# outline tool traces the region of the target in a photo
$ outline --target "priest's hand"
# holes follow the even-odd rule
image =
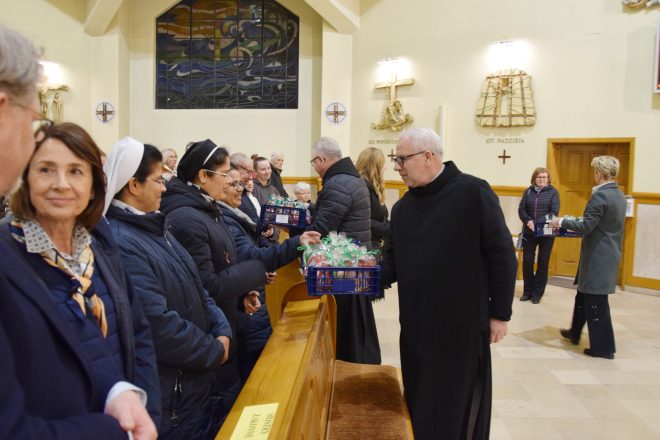
[[[508,324],[506,321],[502,321],[492,318],[490,320],[490,344],[496,343],[502,340],[507,333]]]

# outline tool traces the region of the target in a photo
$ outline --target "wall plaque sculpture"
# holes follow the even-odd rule
[[[403,110],[402,103],[396,97],[396,87],[401,86],[414,84],[415,80],[412,78],[399,80],[395,79],[389,82],[384,82],[375,84],[374,88],[378,89],[381,88],[386,89],[389,98],[387,103],[384,107],[380,119],[377,123],[372,123],[372,128],[379,130],[390,128],[393,131],[401,131],[404,126],[412,122],[414,118],[409,114],[405,114]]]
[[[536,121],[536,114],[531,84],[531,77],[521,70],[507,70],[487,76],[483,83],[480,97],[476,113],[476,120],[482,126],[506,127],[521,126],[533,126]]]

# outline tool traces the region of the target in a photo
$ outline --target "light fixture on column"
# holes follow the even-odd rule
[[[56,63],[45,61],[41,61],[46,82],[39,87],[39,98],[42,117],[51,119],[57,123],[61,123],[63,119],[63,102],[61,92],[68,91],[70,87],[64,82],[63,73],[60,65]]]

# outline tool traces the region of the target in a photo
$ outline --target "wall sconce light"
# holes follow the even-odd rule
[[[63,119],[63,102],[61,92],[68,91],[70,87],[64,83],[61,66],[56,63],[46,61],[42,61],[43,71],[47,82],[39,87],[39,98],[42,117],[46,119],[51,119],[56,123],[61,123]]]
[[[505,36],[500,40],[489,47],[488,58],[489,72],[508,71],[514,69],[527,69],[530,56],[530,50],[529,45],[521,41],[508,40]]]

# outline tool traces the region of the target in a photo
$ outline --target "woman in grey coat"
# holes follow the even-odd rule
[[[582,237],[581,252],[578,269],[574,283],[578,285],[571,328],[560,330],[562,336],[570,340],[574,345],[578,344],[585,321],[588,327],[590,346],[583,351],[586,355],[610,359],[614,359],[615,343],[607,295],[615,292],[617,274],[622,251],[626,202],[624,196],[615,181],[620,165],[617,158],[610,156],[598,156],[591,161],[596,185],[592,191],[592,195],[585,208],[582,220],[555,219],[551,223],[553,227],[561,227],[581,233]]]

